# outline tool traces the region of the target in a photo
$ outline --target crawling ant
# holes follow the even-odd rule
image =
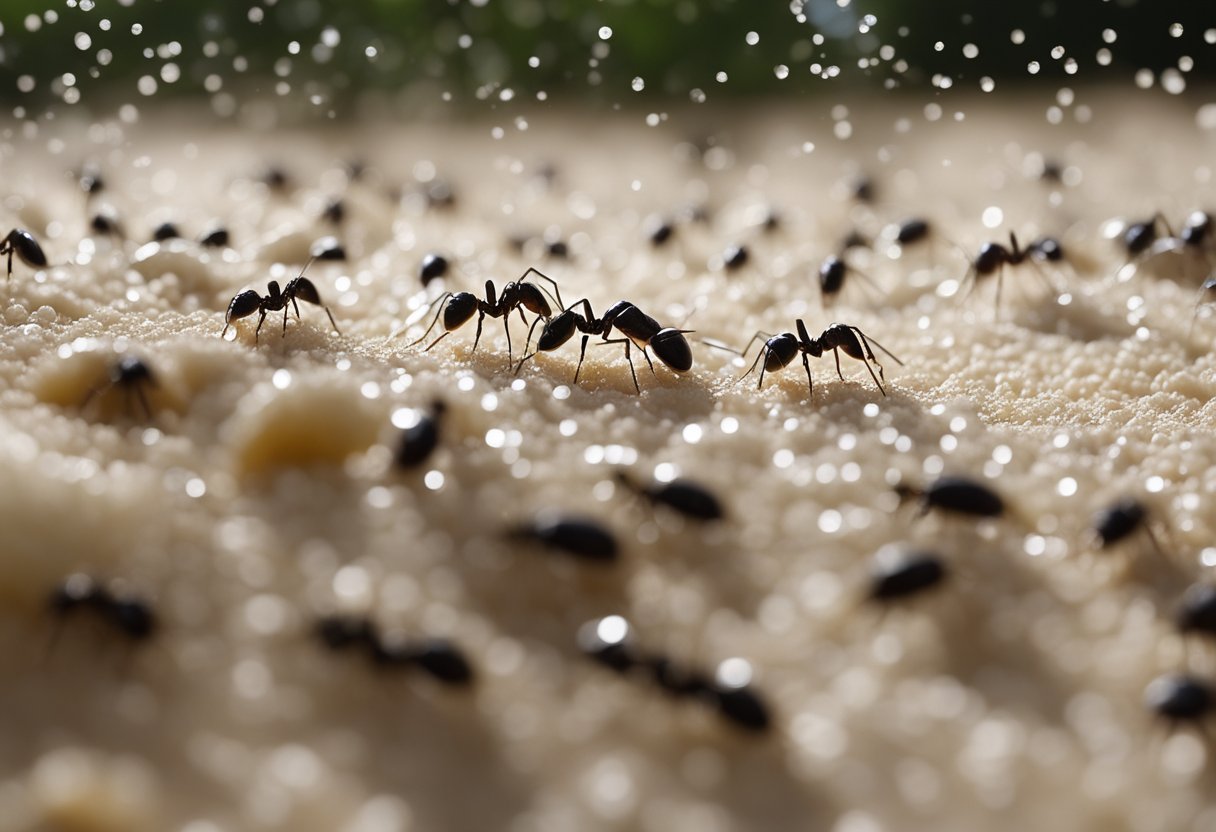
[[[440,682],[451,685],[468,685],[473,679],[472,668],[461,650],[447,639],[427,638],[411,641],[385,638],[373,620],[360,616],[333,615],[324,617],[317,622],[314,629],[315,635],[332,651],[363,650],[377,666],[388,668],[420,667]]]
[[[1210,685],[1192,676],[1184,674],[1166,674],[1158,677],[1151,681],[1145,690],[1144,699],[1145,707],[1171,723],[1191,722],[1196,724],[1209,714],[1216,705],[1216,693]]]
[[[727,271],[736,271],[740,269],[748,263],[750,258],[750,253],[748,248],[744,245],[730,245],[724,252],[722,256],[723,266]]]
[[[1143,530],[1149,538],[1155,549],[1160,553],[1162,550],[1149,524],[1149,514],[1144,504],[1133,498],[1123,498],[1095,514],[1092,523],[1092,535],[1099,548],[1108,549],[1123,541],[1139,530]]]
[[[527,323],[524,313],[525,308],[537,315],[537,319],[549,320],[552,315],[552,308],[541,289],[535,284],[524,282],[525,278],[533,274],[549,282],[554,288],[555,295],[560,306],[560,292],[555,281],[533,268],[529,268],[518,280],[507,283],[499,297],[492,281],[486,280],[484,300],[469,292],[446,292],[430,304],[439,304],[439,310],[422,336],[407,346],[412,347],[426,339],[442,315],[444,332],[424,350],[429,351],[452,332],[466,323],[476,314],[477,324],[473,352],[478,347],[485,316],[503,319],[508,345],[508,360],[512,352],[509,319],[511,311],[518,310],[522,320]]]
[[[289,307],[293,307],[299,319],[299,310],[297,301],[301,300],[324,308],[336,332],[341,333],[328,307],[324,305],[315,286],[304,274],[312,262],[311,258],[298,276],[289,281],[281,292],[278,282],[273,280],[268,283],[268,294],[264,297],[251,289],[243,291],[232,298],[225,316],[225,326],[221,334],[222,339],[234,320],[250,316],[256,312],[260,315],[258,324],[255,330],[255,343],[257,343],[261,328],[269,312],[284,310],[283,333],[285,337]]]
[[[91,230],[98,234],[103,234],[115,236],[121,238],[123,235],[120,221],[111,209],[104,208],[93,215],[90,221],[90,226]]]
[[[1186,591],[1175,616],[1175,624],[1178,631],[1183,634],[1198,633],[1210,636],[1216,635],[1216,586],[1208,584],[1195,584]]]
[[[895,237],[895,242],[902,247],[913,245],[927,239],[931,232],[931,227],[928,221],[920,218],[910,218],[899,225]]]
[[[876,291],[880,291],[873,281],[863,273],[849,265],[841,256],[831,255],[821,263],[818,273],[818,279],[822,303],[827,308],[843,289],[849,275],[855,274],[863,280],[866,285]]]
[[[691,481],[677,478],[668,482],[639,483],[623,470],[619,470],[615,472],[615,480],[629,490],[643,497],[653,504],[665,506],[691,519],[705,521],[719,520],[724,516],[724,511],[720,502],[714,494],[702,486]]]
[[[673,236],[675,232],[675,228],[672,223],[658,215],[648,218],[645,224],[646,235],[651,243],[654,247],[660,247],[667,243]]]
[[[229,231],[224,226],[216,226],[199,237],[199,244],[208,248],[221,248],[229,245],[230,239]]]
[[[871,572],[868,600],[881,603],[889,603],[924,593],[940,586],[949,577],[949,570],[937,555],[923,552],[899,553],[892,555],[888,550],[876,556]]]
[[[607,563],[617,560],[619,546],[614,535],[594,520],[580,517],[560,515],[552,512],[541,512],[530,522],[514,526],[506,531],[506,539],[536,542],[549,548],[584,560]]]
[[[50,612],[57,618],[64,619],[79,610],[86,610],[134,642],[144,641],[154,635],[158,624],[156,616],[148,602],[133,595],[116,591],[100,584],[92,577],[83,573],[73,573],[53,590],[49,599]]]
[[[632,628],[628,621],[619,615],[611,615],[584,624],[579,630],[577,638],[579,649],[590,658],[620,674],[635,673],[646,676],[664,692],[676,698],[699,700],[715,708],[725,718],[740,728],[761,733],[769,727],[771,720],[768,708],[761,697],[750,687],[749,680],[732,680],[733,672],[724,672],[732,660],[724,661],[712,677],[694,668],[685,667],[665,656],[646,653],[633,643]]]
[[[1212,217],[1206,211],[1194,211],[1189,215],[1179,237],[1185,245],[1195,248],[1201,248],[1210,237],[1213,225]]]
[[[327,261],[344,261],[347,257],[345,247],[333,236],[325,236],[315,241],[311,247],[310,254],[314,260]]]
[[[583,333],[580,350],[580,357],[574,378],[575,385],[579,376],[589,338],[594,335],[601,335],[605,344],[623,343],[635,390],[641,393],[631,355],[631,346],[638,346],[652,373],[654,368],[646,349],[652,347],[657,358],[675,372],[682,373],[691,369],[692,363],[691,349],[684,335],[691,331],[664,327],[629,301],[622,300],[611,306],[602,318],[596,318],[589,301],[584,298],[546,321],[538,340],[535,353],[527,354],[526,350],[537,321],[534,321],[525,344],[525,353],[516,368],[517,374],[524,362],[539,353],[555,350],[571,339],[576,331]],[[608,338],[614,328],[625,337],[614,339]],[[584,308],[582,314],[574,310],[580,305]]]
[[[1007,265],[1013,267],[1019,266],[1032,257],[1047,259],[1051,257],[1062,258],[1062,251],[1057,241],[1047,238],[1036,240],[1032,246],[1025,249],[1021,248],[1014,232],[1009,231],[1010,248],[996,242],[989,242],[983,245],[964,278],[963,283],[970,281],[969,293],[977,287],[981,279],[996,274],[997,278],[996,285],[995,306],[999,307],[1004,267]],[[1043,252],[1034,246],[1043,245]],[[1039,275],[1046,279],[1040,270]]]
[[[159,386],[155,375],[149,366],[140,358],[130,355],[123,355],[109,367],[108,378],[106,383],[89,391],[84,400],[82,407],[86,406],[97,395],[107,389],[121,388],[127,397],[129,410],[130,399],[134,397],[139,403],[145,419],[151,418],[152,413],[145,393],[146,388]]]
[[[41,247],[32,234],[25,229],[13,228],[0,243],[0,256],[7,255],[7,279],[11,279],[14,253],[23,262],[32,268],[43,268],[47,266],[47,259]]]
[[[335,197],[327,201],[322,210],[320,215],[323,220],[333,225],[340,225],[344,220],[346,216],[346,209],[344,201],[340,198]]]
[[[447,258],[437,253],[428,253],[422,259],[419,270],[419,276],[423,286],[427,286],[433,281],[445,277],[449,270],[450,264]]]
[[[917,516],[923,516],[933,509],[946,512],[981,518],[994,518],[1002,516],[1006,509],[1004,501],[997,493],[983,483],[963,477],[942,476],[923,489],[919,489],[903,484],[896,486],[895,491],[902,502],[915,498],[919,503]]]
[[[903,365],[902,361],[879,343],[868,337],[857,327],[838,323],[830,324],[817,339],[810,337],[803,320],[796,319],[797,335],[787,332],[774,335],[758,332],[751,339],[741,354],[745,356],[754,341],[766,339],[760,352],[753,364],[735,383],[750,375],[763,360],[757,389],[761,389],[765,373],[778,371],[786,367],[800,354],[808,380],[808,390],[813,395],[813,383],[808,357],[820,358],[828,350],[833,351],[839,378],[843,380],[839,359],[839,351],[863,363],[880,391],[885,396],[885,389],[879,379],[885,379],[883,369],[870,348],[871,342],[897,363]],[[878,375],[874,374],[871,364],[878,367]]]
[[[1129,223],[1125,228],[1121,236],[1122,245],[1130,258],[1134,258],[1148,250],[1158,237],[1158,222],[1166,231],[1168,236],[1173,237],[1173,232],[1164,216],[1161,212],[1156,212],[1149,219]]]
[[[446,410],[446,405],[443,401],[437,400],[431,403],[429,414],[423,414],[415,424],[403,430],[394,459],[399,467],[412,468],[422,464],[431,456],[438,444],[440,437],[439,425]]]
[[[558,259],[564,259],[569,257],[569,246],[565,241],[558,239],[546,240],[546,249],[549,256]]]
[[[171,222],[167,221],[160,224],[153,230],[152,239],[155,242],[163,242],[174,239],[179,239],[181,236],[177,226]]]

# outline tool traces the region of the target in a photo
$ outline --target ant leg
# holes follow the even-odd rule
[[[1164,558],[1165,554],[1156,534],[1153,531],[1149,524],[1145,523],[1143,528],[1152,545],[1158,556]]]
[[[136,385],[134,392],[143,412],[145,421],[151,419],[152,413],[144,389],[142,385]]]
[[[585,357],[585,353],[589,338],[589,335],[583,334],[580,349],[580,356],[573,383],[577,384],[579,375],[581,371],[581,366]]]
[[[12,263],[14,251],[14,247],[10,245],[7,250],[8,257],[7,258],[7,273],[6,282],[11,280],[12,268]]]
[[[808,353],[804,352],[802,354],[802,360],[808,381],[808,394],[813,398],[813,384],[811,371],[809,365]]]
[[[446,337],[450,334],[450,331],[446,331],[438,337],[435,341],[425,348],[424,352],[428,352],[436,345]]]
[[[323,306],[331,322],[331,326],[332,324],[336,333],[337,332],[341,336],[341,332],[328,306]]]
[[[1000,303],[1002,286],[1003,282],[1004,263],[998,269],[997,273],[996,286],[994,301],[994,321],[999,320]]]
[[[755,360],[749,370],[732,383],[737,384],[753,372],[762,359],[766,354],[767,348],[763,348],[760,352]],[[762,368],[761,372],[760,383],[762,384],[764,369]],[[759,384],[757,389],[760,389]]]
[[[294,310],[298,320],[300,319],[300,314],[298,306],[298,302],[294,294],[291,299]]]
[[[288,306],[284,306],[284,314],[282,334],[285,338],[286,326],[287,328],[288,314],[290,310]]]
[[[863,362],[875,383],[884,397],[887,395],[883,386],[878,377],[875,375],[870,363],[868,360],[863,360]],[[878,364],[881,375],[881,365]],[[877,361],[875,361],[876,365]]]
[[[850,327],[859,338],[865,348],[867,356],[879,367],[880,375],[883,375],[881,365],[874,356],[870,347],[870,343],[877,347],[898,364],[903,367],[905,363],[877,341],[871,337],[867,337],[861,330],[855,327]]]
[[[657,376],[654,369],[653,365],[648,355],[647,351],[645,347],[642,348],[642,354],[646,361],[653,376]]]
[[[257,344],[259,339],[260,330],[267,316],[265,309],[259,310],[260,314],[258,326],[255,330],[255,344]]]
[[[474,344],[472,350],[475,353],[482,333],[483,323],[485,315],[484,311],[479,311]]]
[[[437,305],[439,306],[431,323],[420,338],[413,342],[407,345],[407,348],[414,346],[425,340],[438,322],[440,316],[444,308],[442,301],[445,301],[452,296],[452,292],[446,292],[434,301],[432,301],[432,305]]]
[[[833,354],[834,356],[839,379],[842,381],[844,381],[839,360],[839,347],[833,347]]]
[[[537,316],[529,328],[523,351],[526,356],[529,348],[532,336],[537,325],[541,320],[541,316]],[[521,359],[521,365],[524,359]]]
[[[627,338],[623,339],[625,343],[625,350],[627,361],[630,367],[632,379],[635,386],[635,390],[640,396],[640,387],[637,379],[635,369],[631,357],[631,340]],[[645,356],[645,351],[643,348],[643,353]],[[653,367],[651,367],[652,371],[653,374]]]

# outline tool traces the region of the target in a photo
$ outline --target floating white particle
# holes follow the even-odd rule
[[[427,472],[423,479],[424,484],[426,488],[433,491],[437,491],[442,489],[445,482],[445,478],[443,473],[437,470],[432,470]]]
[[[843,524],[843,518],[839,511],[832,509],[827,509],[820,513],[818,520],[818,528],[826,534],[833,534],[839,531]]]
[[[1168,94],[1177,95],[1185,91],[1187,85],[1185,78],[1177,69],[1172,68],[1168,68],[1161,73],[1161,86]]]
[[[535,68],[539,67],[540,63],[539,57],[535,56],[530,56],[528,60],[528,64],[530,68]]]
[[[92,44],[91,36],[87,33],[83,32],[78,32],[74,37],[74,43],[77,49],[84,51],[88,50]]]
[[[498,397],[493,393],[487,393],[482,396],[480,403],[481,408],[487,412],[494,412],[498,406]]]
[[[689,444],[695,444],[699,443],[703,435],[703,431],[700,425],[693,423],[685,426],[682,432],[682,437],[685,442]]]
[[[1026,536],[1023,548],[1027,555],[1035,557],[1043,555],[1047,550],[1046,539],[1042,536],[1035,534]]]
[[[1211,131],[1216,131],[1216,103],[1208,103],[1199,107],[1196,112],[1196,123],[1200,129]]]
[[[576,421],[572,419],[564,419],[559,424],[559,433],[564,437],[574,436],[578,429],[578,425]]]
[[[760,38],[758,33],[754,31],[750,31],[746,33],[745,39],[746,43],[753,46],[757,44]]]
[[[965,58],[972,59],[977,57],[979,53],[978,47],[972,43],[964,44],[962,51]]]
[[[715,76],[716,81],[720,83],[725,83],[728,79],[728,74],[724,71],[718,71]]]
[[[720,427],[721,431],[725,434],[733,434],[737,432],[739,427],[739,421],[734,417],[727,416],[721,420]]]
[[[1005,445],[999,445],[993,450],[992,459],[996,462],[1002,465],[1007,465],[1012,459],[1013,454],[1011,449]]]
[[[680,470],[677,466],[669,462],[666,462],[656,465],[653,471],[653,476],[656,481],[666,483],[671,482],[679,476]]]
[[[1053,59],[1058,60],[1064,56],[1066,50],[1062,45],[1058,45],[1052,48],[1050,55]]]
[[[370,576],[364,568],[354,565],[345,565],[336,572],[332,581],[332,587],[335,595],[349,603],[357,603],[365,601],[370,594],[371,584]]]
[[[772,458],[774,467],[781,469],[787,468],[791,466],[794,460],[794,455],[792,451],[788,449],[780,449],[774,453]]]
[[[1184,29],[1183,24],[1175,22],[1171,25],[1168,30],[1171,37],[1177,38],[1182,36]]]
[[[944,50],[945,46],[944,42],[940,41],[935,41],[933,48],[935,52],[941,52]]]
[[[1040,64],[1036,61],[1030,61],[1027,65],[1027,69],[1028,73],[1033,75],[1038,73],[1040,69]]]
[[[613,36],[613,31],[611,27],[603,26],[599,29],[598,34],[601,40],[608,40]]]
[[[180,70],[176,63],[166,63],[160,70],[161,80],[166,83],[173,83],[180,79]]]
[[[369,381],[361,385],[360,392],[363,397],[370,400],[375,400],[379,398],[381,394],[381,388],[379,384],[373,381]]]
[[[1099,49],[1096,55],[1096,62],[1101,66],[1109,66],[1112,61],[1112,54],[1110,50],[1104,47]]]
[[[34,77],[29,75],[22,75],[17,80],[17,87],[20,92],[27,93],[35,89],[36,81]]]
[[[187,495],[192,498],[200,498],[206,494],[206,486],[205,481],[197,477],[192,477],[185,482],[185,491]]]
[[[149,96],[156,94],[158,86],[156,79],[149,75],[145,75],[140,77],[137,83],[137,89],[142,95]]]
[[[571,393],[571,389],[567,386],[563,385],[559,385],[554,388],[552,395],[554,399],[560,400],[564,400],[568,399]]]
[[[272,377],[272,384],[276,389],[283,390],[288,388],[292,382],[292,375],[289,370],[281,368],[275,371]]]
[[[1071,477],[1064,477],[1057,483],[1057,492],[1062,496],[1072,496],[1076,494],[1078,487],[1077,481]]]
[[[786,79],[789,75],[789,67],[784,64],[778,64],[774,69],[774,73],[777,79],[782,80]]]
[[[468,392],[472,390],[475,385],[475,381],[470,375],[464,375],[458,379],[457,384],[458,389],[463,392]]]
[[[1146,490],[1152,493],[1157,493],[1162,491],[1165,486],[1165,481],[1162,477],[1154,475],[1148,478],[1145,482],[1145,486]]]
[[[1011,42],[1016,45],[1021,45],[1025,40],[1025,34],[1023,30],[1017,29],[1011,30],[1010,38]]]
[[[1151,88],[1154,82],[1153,72],[1145,67],[1136,72],[1134,79],[1136,85],[1142,89],[1147,89]]]
[[[985,208],[982,214],[982,222],[985,227],[991,229],[999,228],[1004,220],[1003,210],[997,206],[990,206]]]
[[[717,684],[729,688],[741,688],[751,683],[753,676],[753,668],[749,662],[741,658],[729,658],[720,663],[715,674]]]

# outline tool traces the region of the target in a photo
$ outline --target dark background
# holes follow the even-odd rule
[[[1216,47],[1205,42],[1204,32],[1216,26],[1212,0],[1145,1],[1059,0],[1040,2],[957,0],[854,0],[843,10],[832,0],[806,0],[806,22],[797,21],[788,0],[487,0],[281,0],[267,6],[233,0],[96,0],[90,11],[64,3],[7,0],[0,11],[0,95],[5,105],[30,115],[63,101],[62,73],[73,73],[81,107],[147,99],[135,90],[140,76],[157,76],[167,59],[180,67],[180,80],[160,84],[155,97],[208,96],[203,79],[218,74],[227,94],[273,94],[277,80],[291,84],[283,99],[321,94],[327,107],[339,112],[358,98],[351,91],[400,89],[420,82],[449,93],[457,104],[498,97],[498,87],[510,87],[517,98],[533,98],[541,90],[552,100],[646,106],[663,97],[687,100],[694,89],[704,90],[712,100],[746,95],[810,96],[844,85],[927,90],[937,72],[952,78],[954,90],[977,91],[981,76],[993,77],[999,87],[1044,84],[1129,83],[1138,69],[1160,72],[1189,55],[1194,67],[1185,76],[1190,85],[1216,78]],[[328,56],[312,54],[328,25],[342,36]],[[27,14],[44,14],[49,7],[59,18],[30,33],[23,22]],[[840,66],[839,77],[824,81],[809,70],[813,63]],[[602,25],[613,28],[606,57],[594,59]],[[861,69],[858,60],[879,57],[883,44],[895,47],[895,57]],[[857,25],[867,12],[878,18],[871,32],[861,35]],[[93,41],[86,52],[75,47],[74,36],[83,30]],[[1099,66],[1095,56],[1105,45],[1113,55],[1109,66]],[[156,53],[176,41],[182,52],[169,58]],[[291,57],[288,75],[276,76],[275,63]],[[32,92],[18,90],[20,75],[36,80]],[[1079,71],[1068,76],[1063,65],[1066,57],[1076,58]],[[636,75],[645,79],[645,91],[636,93],[629,85]],[[773,70],[779,63],[789,66],[789,77],[780,81]],[[980,48],[976,59],[963,57],[966,42]],[[95,56],[104,47],[113,58],[102,67]],[[1025,31],[1024,44],[1011,43],[1013,29]],[[1106,28],[1117,31],[1116,43],[1103,43]],[[260,22],[248,18],[254,6],[265,11]],[[760,35],[756,46],[744,43],[749,30]],[[287,56],[292,40],[300,42],[300,55]],[[1042,65],[1036,76],[1026,70],[1030,60]],[[1169,34],[1173,23],[1183,24],[1179,38]],[[109,32],[98,28],[103,17],[112,21]],[[1066,51],[1059,60],[1050,53],[1058,45]],[[364,53],[369,44],[377,49],[374,61]],[[461,47],[460,35],[471,36],[471,46]],[[728,82],[714,80],[719,70],[727,72]],[[143,26],[139,36],[130,34],[134,22]]]

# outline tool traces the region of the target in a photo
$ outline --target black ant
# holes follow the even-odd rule
[[[1125,228],[1121,237],[1121,242],[1129,257],[1134,258],[1148,250],[1158,237],[1158,222],[1166,231],[1168,236],[1173,237],[1173,232],[1164,216],[1160,212],[1156,212],[1149,219],[1129,223]]]
[[[310,253],[313,259],[323,261],[343,261],[347,259],[346,251],[343,245],[333,236],[325,236],[315,241],[310,248]]]
[[[872,178],[864,176],[854,181],[851,188],[853,199],[860,203],[866,204],[870,204],[874,202],[877,194],[877,188]]]
[[[1021,248],[1015,233],[1010,231],[1010,248],[996,242],[989,242],[983,245],[964,278],[963,283],[970,281],[969,294],[977,287],[981,279],[996,274],[997,278],[994,305],[999,308],[1004,266],[1015,267],[1027,262],[1029,258],[1047,259],[1051,257],[1062,258],[1062,251],[1057,241],[1049,238],[1038,240],[1028,248]],[[1046,280],[1045,275],[1035,266],[1036,271]]]
[[[0,256],[7,255],[7,279],[11,279],[13,258],[14,253],[27,265],[33,268],[43,268],[47,266],[47,259],[40,245],[29,231],[14,227],[0,243]]]
[[[1210,637],[1216,634],[1216,587],[1209,584],[1195,584],[1186,591],[1175,617],[1176,627],[1181,634],[1200,633]]]
[[[422,258],[419,270],[419,276],[423,286],[427,286],[433,281],[445,277],[449,270],[450,264],[447,258],[441,254],[435,253],[429,253]]]
[[[522,321],[527,322],[523,312],[525,308],[547,321],[552,315],[552,308],[541,289],[534,284],[523,281],[532,273],[553,285],[556,298],[560,306],[560,292],[555,281],[534,268],[529,268],[518,280],[507,283],[503,288],[501,295],[497,295],[493,282],[486,280],[484,300],[469,292],[446,292],[430,304],[439,304],[440,308],[421,337],[407,346],[412,347],[426,339],[442,315],[444,332],[425,348],[429,351],[452,332],[466,323],[476,314],[477,324],[473,352],[477,348],[482,332],[483,322],[486,316],[503,319],[508,345],[508,359],[512,352],[509,319],[511,311],[518,310]]]
[[[151,417],[151,411],[145,391],[147,387],[155,387],[159,386],[155,375],[149,366],[140,358],[130,355],[124,355],[110,366],[106,383],[89,391],[81,406],[86,406],[93,398],[104,390],[116,388],[122,388],[128,398],[128,409],[132,395],[138,401],[146,419]]]
[[[473,679],[472,668],[461,650],[447,639],[427,638],[413,641],[386,639],[373,621],[365,617],[335,615],[321,618],[315,626],[315,634],[331,650],[339,651],[355,648],[366,650],[369,657],[376,665],[388,668],[420,667],[442,683],[453,685],[468,685]]]
[[[583,333],[579,360],[574,378],[576,385],[589,338],[594,335],[601,335],[605,344],[623,343],[635,390],[641,393],[631,355],[631,346],[638,346],[652,373],[654,369],[646,348],[653,348],[656,357],[672,370],[681,373],[689,371],[692,365],[691,349],[684,335],[691,331],[662,326],[629,301],[622,300],[611,306],[602,318],[596,318],[589,301],[583,298],[546,322],[533,353],[527,354],[526,350],[537,322],[534,321],[525,344],[525,353],[516,368],[517,374],[525,361],[535,356],[539,352],[547,352],[557,349],[569,340],[577,331]],[[625,337],[614,339],[608,338],[614,327]],[[582,315],[575,310],[580,304],[583,308]]]
[[[808,391],[813,394],[813,384],[808,357],[820,358],[828,349],[833,352],[839,377],[843,380],[839,359],[839,351],[863,363],[882,394],[887,395],[879,378],[885,379],[882,367],[870,348],[871,342],[902,367],[903,362],[879,343],[868,337],[857,327],[838,323],[830,324],[818,338],[811,338],[802,319],[796,319],[797,335],[787,332],[774,335],[758,332],[751,339],[741,354],[745,356],[757,339],[766,339],[760,352],[753,364],[736,382],[741,381],[749,375],[763,362],[757,388],[761,389],[765,373],[778,371],[786,367],[800,354],[808,380]],[[874,374],[871,364],[878,367],[878,375]]]
[[[153,241],[158,242],[163,242],[174,239],[179,239],[181,236],[177,226],[172,222],[166,221],[157,226],[153,231],[152,236]]]
[[[1145,707],[1172,723],[1191,722],[1198,722],[1208,715],[1216,705],[1216,693],[1210,685],[1194,677],[1183,674],[1168,674],[1156,678],[1146,687],[1144,697]]]
[[[260,315],[258,325],[255,331],[255,343],[257,342],[261,328],[269,312],[284,311],[283,332],[285,337],[289,305],[294,308],[299,319],[298,301],[302,300],[324,308],[336,332],[341,333],[328,307],[324,305],[315,286],[304,274],[314,260],[310,259],[299,275],[291,280],[281,292],[277,281],[269,281],[267,294],[264,298],[254,290],[245,290],[232,298],[225,316],[225,326],[221,334],[222,339],[232,321],[252,315],[257,311]]]
[[[51,592],[49,603],[51,613],[61,620],[78,610],[88,610],[134,642],[142,641],[152,636],[157,628],[157,618],[148,602],[129,594],[115,591],[100,584],[92,577],[83,573],[76,573],[69,576]]]
[[[445,402],[436,399],[431,405],[429,414],[423,414],[415,424],[403,430],[395,457],[397,465],[404,468],[411,468],[419,466],[428,459],[438,445],[440,437],[439,424],[446,410]]]
[[[936,588],[948,578],[949,572],[942,560],[934,554],[920,552],[901,553],[896,557],[888,558],[880,556],[876,558],[871,571],[868,598],[873,602],[890,603],[923,593]]]
[[[843,289],[849,275],[855,274],[863,280],[866,285],[876,291],[880,291],[877,286],[867,275],[848,265],[842,256],[831,255],[821,263],[818,273],[818,278],[822,302],[825,308],[836,298]]]
[[[900,224],[895,235],[895,242],[902,247],[913,245],[927,239],[931,233],[931,227],[928,221],[920,218],[911,218]]]
[[[660,216],[655,215],[647,219],[645,226],[646,235],[653,246],[657,247],[661,247],[671,239],[675,232],[675,226],[669,221]]]
[[[771,720],[768,707],[747,682],[740,684],[724,678],[721,672],[712,677],[696,669],[685,667],[665,656],[644,652],[633,643],[631,625],[623,617],[613,615],[587,622],[579,630],[577,639],[580,650],[594,660],[620,674],[638,672],[649,677],[663,691],[677,698],[700,700],[717,709],[724,717],[740,727],[751,731],[762,732],[769,727]]]
[[[325,221],[336,226],[342,224],[346,216],[346,207],[344,201],[340,198],[335,197],[328,200],[321,211],[321,218]]]
[[[615,472],[616,481],[631,491],[643,497],[653,504],[665,506],[691,519],[709,521],[721,519],[725,514],[720,502],[714,494],[702,486],[691,481],[677,478],[668,482],[639,483],[623,470],[619,470]]]
[[[1143,530],[1156,550],[1160,553],[1162,549],[1149,524],[1149,514],[1144,504],[1133,498],[1122,498],[1110,506],[1098,512],[1093,519],[1092,535],[1099,548],[1108,549],[1123,541],[1139,530]]]
[[[923,516],[933,509],[976,517],[987,518],[1001,517],[1007,508],[1001,496],[983,483],[963,477],[943,476],[922,489],[902,484],[894,488],[902,503],[912,498],[919,501],[918,516]]]
[[[202,234],[199,239],[199,244],[208,248],[220,248],[228,246],[230,241],[230,235],[228,230],[222,226],[216,226]]]
[[[507,529],[506,536],[509,540],[531,541],[584,560],[602,562],[613,562],[618,558],[619,546],[614,535],[598,523],[587,518],[560,515],[550,512],[542,512],[535,517],[533,521]]]
[[[90,229],[98,234],[111,235],[120,239],[124,237],[121,223],[112,208],[104,207],[93,215],[90,221]]]
[[[1209,238],[1213,227],[1212,217],[1204,211],[1194,211],[1189,215],[1180,235],[1180,238],[1185,245],[1200,249]]]

